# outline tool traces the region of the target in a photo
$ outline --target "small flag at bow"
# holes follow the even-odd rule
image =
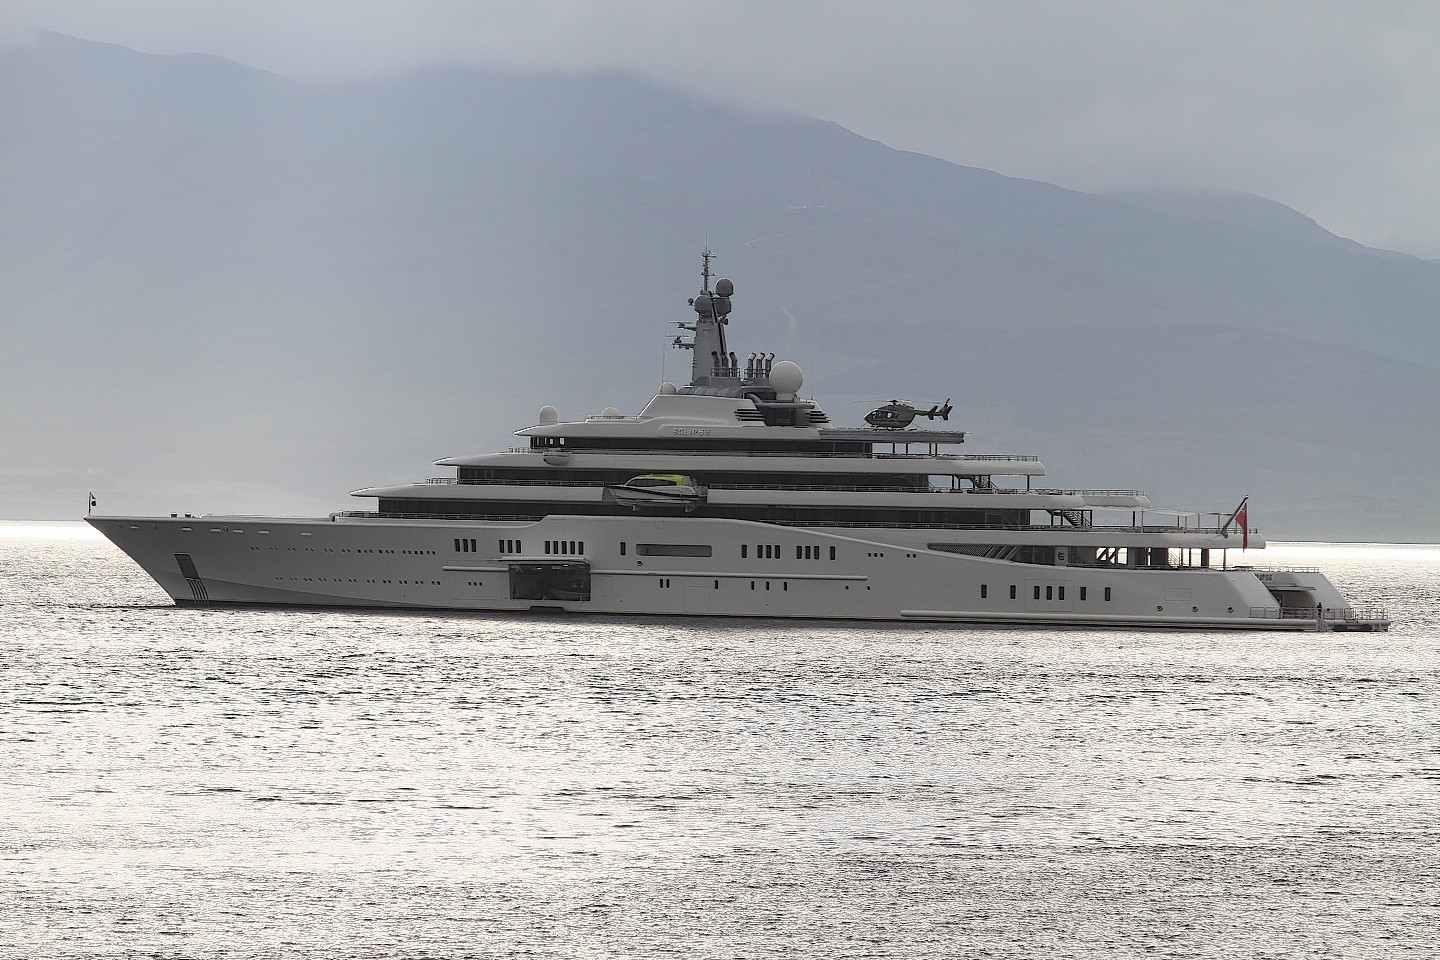
[[[97,501],[92,491],[88,495],[88,503],[87,514],[97,505]]]

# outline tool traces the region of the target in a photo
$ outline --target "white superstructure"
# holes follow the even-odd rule
[[[1263,548],[1243,509],[1217,515],[1209,527],[1197,516],[1159,512],[1136,490],[1056,490],[1036,485],[1045,468],[1036,457],[960,453],[963,431],[912,428],[915,417],[948,418],[950,404],[925,411],[895,400],[867,418],[880,427],[836,428],[815,401],[800,398],[801,368],[764,353],[741,359],[726,346],[732,283],[711,280],[708,251],[693,315],[674,345],[693,351],[691,382],[680,389],[667,383],[636,417],[614,412],[564,423],[546,406],[537,425],[517,432],[529,446],[500,453],[442,460],[456,475],[407,485],[357,490],[378,509],[314,519],[209,516],[90,517],[88,521],[134,559],[177,603],[330,605],[467,610],[778,617],[1003,624],[1264,629],[1387,629],[1383,611],[1355,611],[1319,571],[1259,569],[1235,564],[1231,551]]]

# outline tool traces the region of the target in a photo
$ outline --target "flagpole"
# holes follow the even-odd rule
[[[1232,513],[1222,526],[1220,532],[1222,536],[1228,536],[1229,527],[1245,509],[1248,502],[1248,496],[1246,496]]]
[[[1249,536],[1247,503],[1248,505],[1248,496],[1246,496],[1222,527],[1220,532],[1222,537],[1228,537],[1230,524],[1235,522],[1239,526],[1242,536],[1242,550],[1248,550],[1248,542]]]

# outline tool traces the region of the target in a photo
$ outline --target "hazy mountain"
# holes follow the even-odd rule
[[[1406,257],[1402,254],[1365,248],[1351,240],[1337,236],[1324,228],[1312,219],[1285,205],[1263,197],[1236,191],[1195,189],[1187,190],[1152,190],[1119,191],[1108,195],[1120,200],[1163,213],[1201,220],[1217,221],[1277,236],[1342,246],[1357,250],[1367,250],[1374,255]]]
[[[955,399],[956,419],[980,451],[1040,453],[1058,485],[1146,488],[1157,502],[1227,510],[1249,493],[1252,519],[1270,536],[1440,540],[1440,510],[1424,495],[1440,459],[1431,419],[1440,406],[1440,265],[1362,247],[1271,201],[1240,195],[1089,195],[890,149],[820,120],[754,114],[672,93],[631,77],[432,70],[382,82],[325,84],[284,79],[209,57],[158,57],[48,34],[37,47],[0,51],[0,286],[3,299],[1,517],[73,517],[92,488],[106,510],[315,512],[358,505],[343,493],[361,485],[421,477],[436,457],[498,448],[546,402],[568,415],[640,407],[662,377],[682,379],[689,356],[665,347],[695,288],[706,237],[737,289],[733,335],[739,353],[762,349],[797,360],[834,419],[857,422],[874,398]]]

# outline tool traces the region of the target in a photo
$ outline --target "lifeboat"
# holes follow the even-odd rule
[[[635,509],[651,508],[692,510],[706,499],[706,490],[690,477],[679,474],[647,474],[634,477],[623,484],[607,486],[607,491],[614,500]]]

